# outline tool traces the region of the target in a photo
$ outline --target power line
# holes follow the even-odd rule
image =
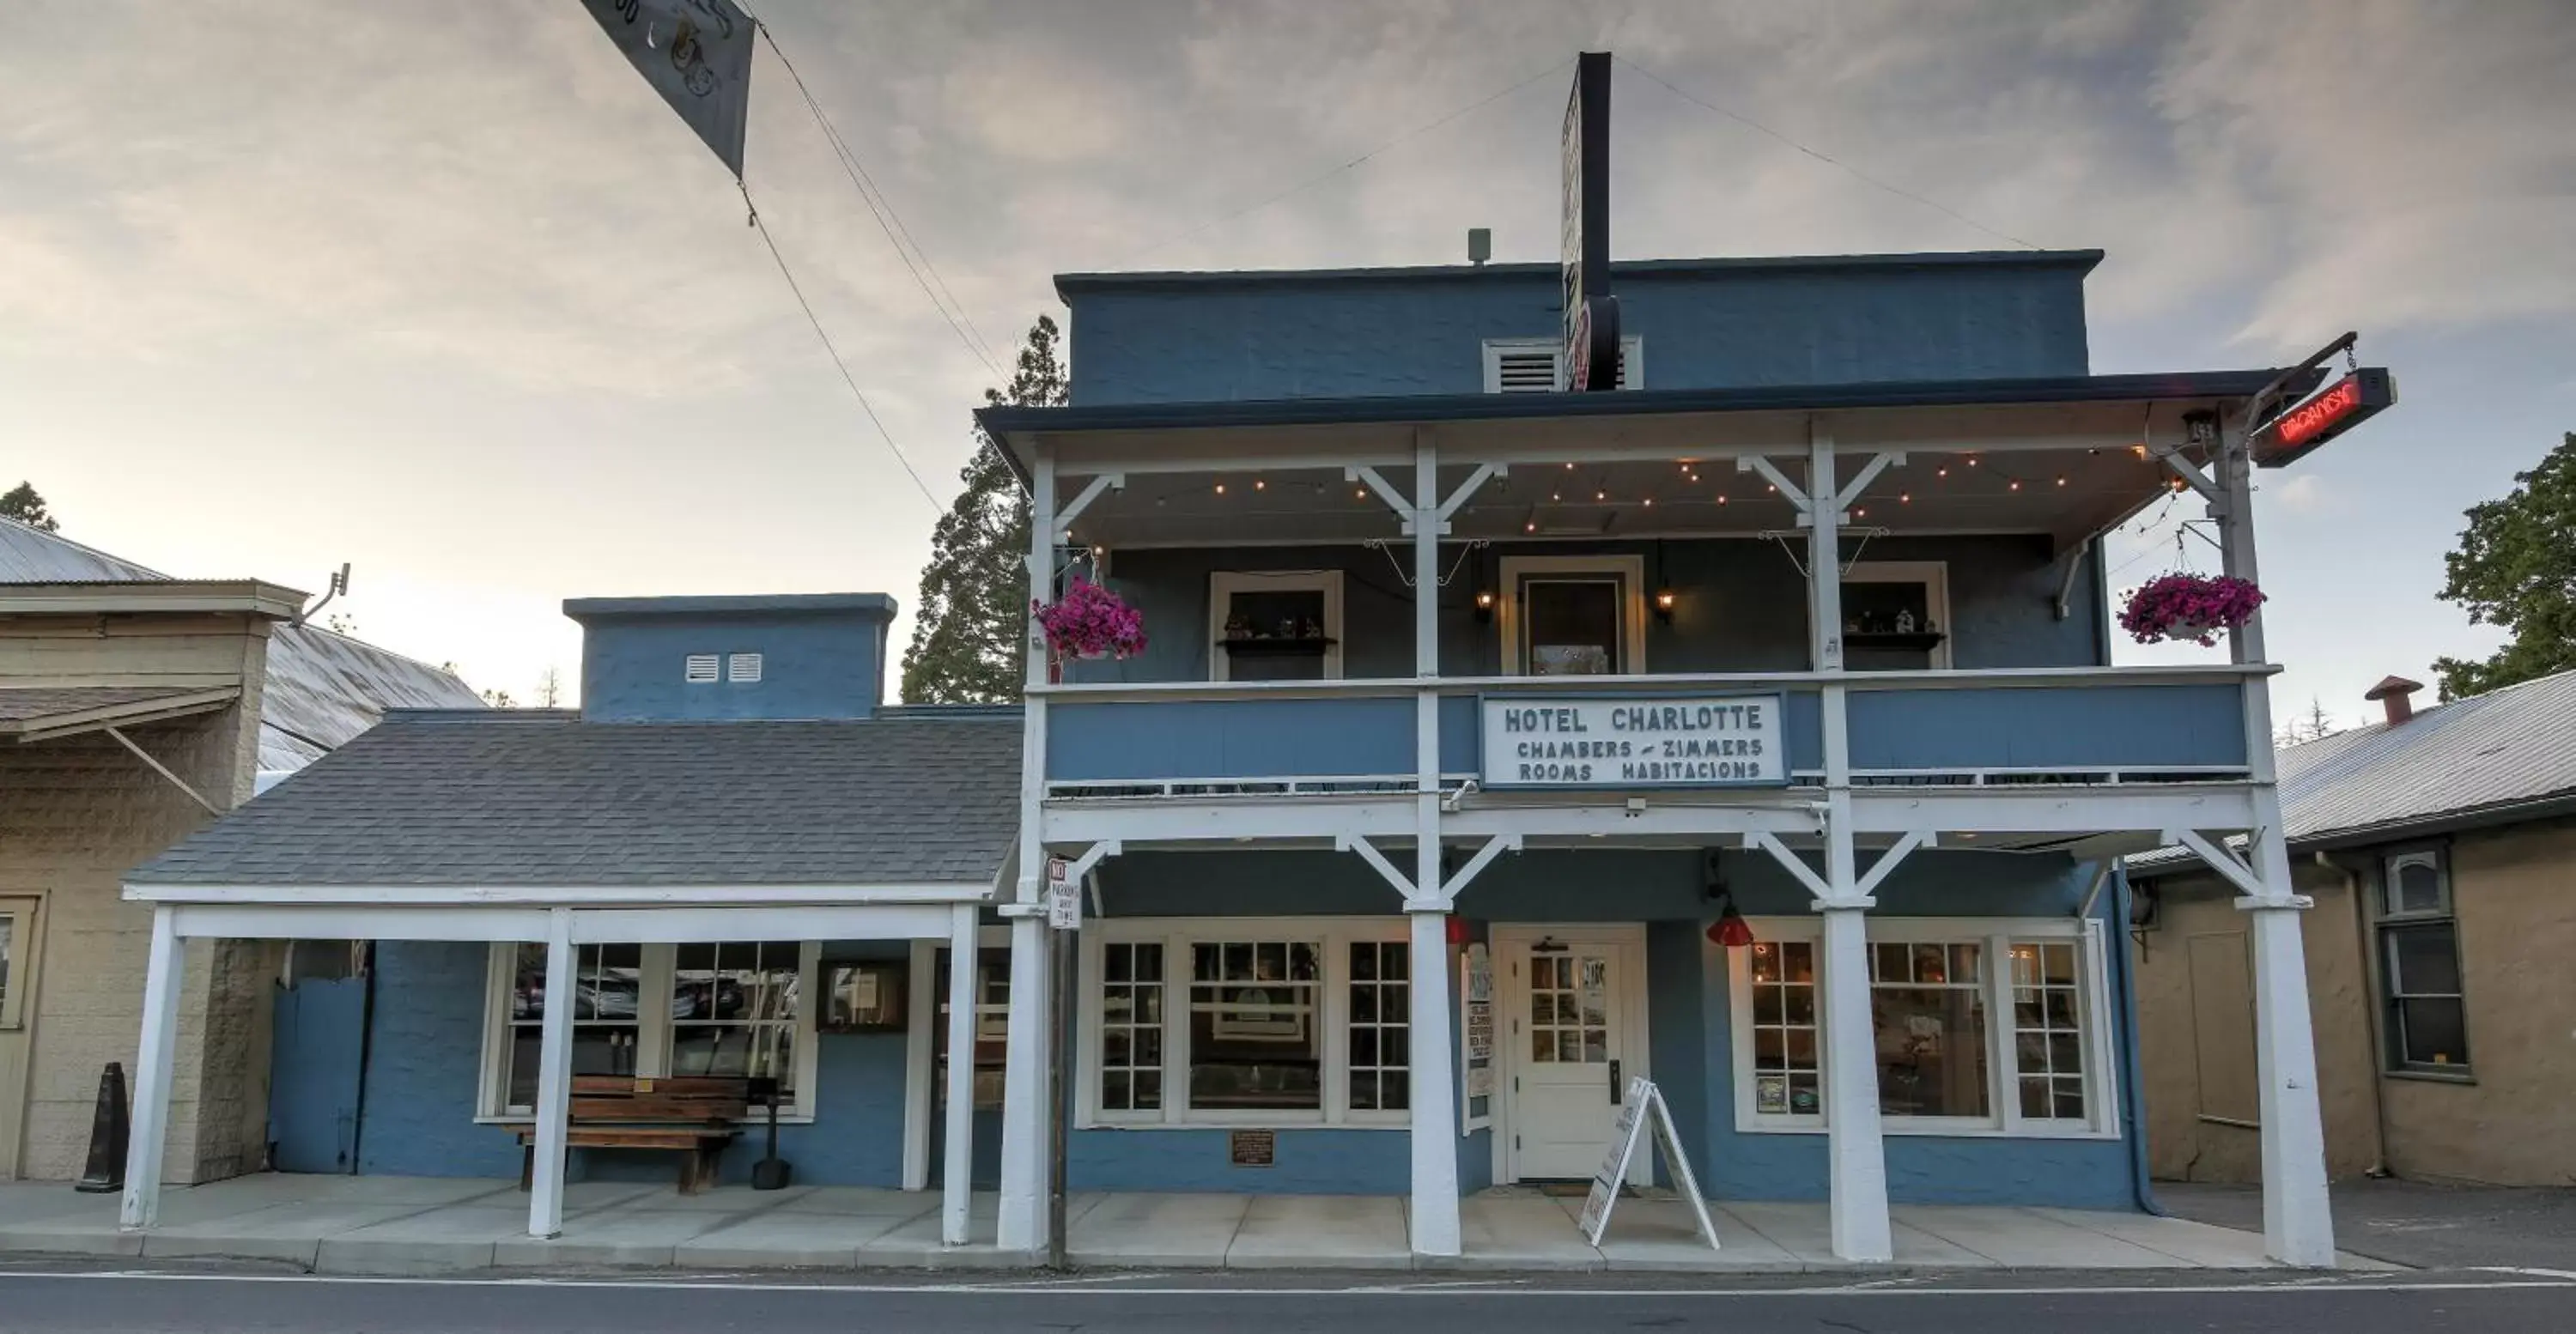
[[[751,222],[846,385],[894,457],[934,511],[944,511],[944,507],[903,453],[865,394],[858,385],[759,215],[746,185],[743,192],[745,203],[751,210]]]
[[[2038,250],[2042,247],[1973,219],[1944,204],[1876,177],[1858,168],[1805,145],[1758,121],[1695,95],[1624,56],[1615,57],[1623,64],[1682,99],[1765,135],[1809,157],[1838,169],[1878,189],[1932,209],[1976,230],[2028,249]]]
[[[1521,90],[1531,84],[1567,68],[1573,61],[1560,61],[1487,96],[1399,134],[1350,159],[1247,206],[1202,223],[1176,235],[1133,252],[1117,262],[1119,268],[1229,222],[1245,217],[1355,167],[1402,143],[1443,126]]]
[[[843,170],[910,274],[967,351],[998,377],[1008,378],[987,343],[972,324],[971,317],[903,223],[898,212],[857,159],[765,22],[754,24],[790,76],[800,96],[833,149]]]

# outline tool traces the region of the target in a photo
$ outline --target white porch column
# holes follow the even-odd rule
[[[121,1230],[147,1229],[156,1222],[165,1157],[177,1033],[178,1003],[184,972],[184,942],[177,934],[173,908],[156,905],[149,951],[124,1191],[120,1212]]]
[[[1834,442],[1830,431],[1811,422],[1806,520],[1809,525],[1809,569],[1812,669],[1820,672],[1844,669],[1840,588],[1838,480]]]
[[[1011,919],[1011,966],[997,1247],[1006,1252],[1031,1252],[1047,1246],[1049,1155],[1047,1094],[1053,1035],[1047,1027],[1049,982],[1047,926],[1042,916],[1021,915]],[[1046,699],[1036,688],[1047,685],[1047,645],[1033,617],[1028,626],[1027,692],[1024,696],[1023,776],[1015,899],[1023,910],[1033,910],[1041,895],[1047,854],[1041,840],[1046,734]],[[1030,586],[1033,599],[1052,601],[1058,533],[1056,468],[1051,449],[1041,440],[1033,459]]]
[[[1410,923],[1409,1025],[1412,1056],[1409,1071],[1411,1190],[1411,1250],[1419,1255],[1458,1256],[1462,1250],[1457,1159],[1459,1134],[1453,1096],[1447,920],[1441,864],[1438,610],[1441,495],[1436,448],[1427,432],[1416,431],[1412,519],[1414,567],[1417,698],[1416,854],[1412,893],[1406,905]]]
[[[1824,833],[1826,895],[1818,901],[1824,930],[1821,968],[1831,1244],[1837,1258],[1848,1261],[1886,1261],[1893,1258],[1876,1059],[1875,1026],[1870,997],[1865,913],[1875,902],[1857,887],[1856,850],[1851,832],[1846,691],[1841,685],[1828,685],[1822,693],[1822,736],[1827,772],[1827,806]]]
[[[556,908],[549,911],[544,1009],[541,1028],[537,1098],[534,1110],[535,1142],[529,1206],[529,1234],[538,1239],[561,1235],[566,1160],[575,984],[578,965],[570,909]]]
[[[2268,679],[2250,677],[2245,684],[2244,718],[2257,821],[2248,850],[2248,863],[2266,892],[2236,901],[2249,914],[2256,1010],[2259,1113],[2267,1254],[2285,1264],[2332,1268],[2335,1255],[2317,1081],[2313,1026],[2299,912],[2310,902],[2294,893],[2277,788]],[[2251,499],[2251,462],[2244,429],[2223,429],[2218,460],[2223,507],[2218,505],[2224,570],[2233,577],[2259,582]],[[2231,659],[2240,664],[2262,663],[2267,657],[2260,609],[2230,635]]]
[[[949,1007],[942,1189],[942,1243],[959,1246],[968,1241],[972,1180],[978,918],[975,904],[959,904],[954,908],[950,944]]]

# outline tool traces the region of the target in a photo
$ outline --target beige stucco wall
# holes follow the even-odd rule
[[[151,912],[121,899],[123,873],[213,819],[199,805],[102,733],[0,747],[0,893],[35,895],[43,900],[42,956],[31,1012],[32,1040],[19,1176],[70,1180],[84,1170],[102,1066],[117,1060],[134,1076]],[[263,624],[242,616],[122,618],[82,625],[42,617],[0,622],[0,683],[23,685],[235,681],[245,685],[242,702],[219,713],[130,729],[127,735],[218,805],[238,804],[253,793],[265,641]],[[188,948],[165,1175],[175,1183],[211,1180],[259,1169],[265,1156],[272,949],[250,943],[200,941]]]
[[[2391,1077],[2384,1084],[2390,1168],[2401,1176],[2502,1185],[2576,1185],[2576,822],[2458,835],[2450,854],[2474,1084]]]
[[[2233,889],[2211,875],[2164,879],[2159,925],[2132,944],[2140,1019],[2140,1058],[2147,1108],[2149,1172],[2158,1179],[2249,1183],[2261,1180],[2259,1133],[2248,1114],[2242,1126],[2204,1116],[2204,1103],[2220,1103],[2223,1089],[2204,1090],[2191,941],[2245,955],[2248,926]],[[2371,1000],[2349,894],[2341,874],[2306,863],[2294,867],[2297,884],[2317,905],[2301,916],[2319,1068],[2319,1094],[2330,1176],[2347,1178],[2370,1170],[2377,1158],[2371,1085],[2375,1063],[2369,1027]],[[2250,1091],[2258,1086],[2252,1067],[2254,1021],[2249,993],[2211,1018],[2237,1024],[2241,1041],[2227,1051],[2210,1054],[2223,1083]]]
[[[2382,1074],[2372,932],[2339,870],[2299,862],[2298,880],[2317,906],[2303,917],[2330,1175],[2345,1178],[2381,1165],[2402,1178],[2505,1185],[2576,1185],[2576,821],[2457,833],[2449,843],[2473,1082]],[[2202,1062],[2189,957],[2191,937],[2241,936],[2246,927],[2213,877],[2166,880],[2161,924],[2132,955],[2136,957],[2151,1174],[2164,1180],[2259,1182],[2258,1132],[2201,1116]],[[2357,850],[2337,857],[2358,868],[2375,864],[2378,850]],[[2364,879],[2360,907],[2367,911],[2376,884]]]

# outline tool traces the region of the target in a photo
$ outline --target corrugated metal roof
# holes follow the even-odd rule
[[[436,667],[318,627],[273,626],[264,683],[259,768],[264,771],[293,771],[371,727],[388,707],[480,708],[483,702],[461,679]],[[172,576],[11,520],[0,519],[0,583],[81,582],[116,583],[163,581]]]
[[[859,720],[656,723],[586,723],[570,710],[404,711],[128,875],[133,884],[302,886],[705,886],[990,884],[1017,835],[1022,727],[1016,716],[980,710]]]
[[[2293,846],[2367,837],[2373,831],[2474,816],[2481,811],[2576,795],[2576,671],[2570,671],[2422,710],[2400,725],[2375,724],[2275,751],[2286,836]],[[2189,858],[2182,849],[2168,848],[2129,859],[2133,869],[2161,866]]]

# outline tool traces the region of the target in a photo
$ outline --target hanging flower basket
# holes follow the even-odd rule
[[[2256,613],[2266,597],[2254,583],[2239,578],[2175,572],[2152,578],[2129,595],[2119,616],[2120,625],[2138,642],[2187,641],[2210,647],[2221,633],[2242,625]]]
[[[1110,590],[1075,575],[1062,597],[1052,604],[1032,602],[1032,612],[1045,635],[1051,650],[1060,658],[1127,658],[1143,652],[1147,643],[1141,615]]]

